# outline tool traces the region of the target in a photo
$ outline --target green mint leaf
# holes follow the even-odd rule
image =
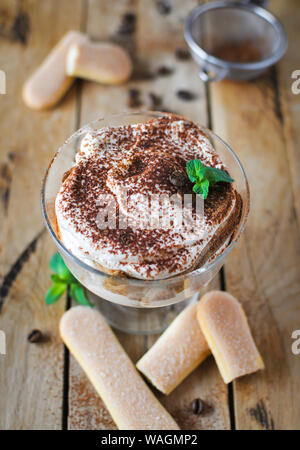
[[[45,302],[47,305],[55,303],[62,295],[65,291],[67,287],[67,284],[65,283],[54,283],[48,290],[45,297]]]
[[[72,283],[70,289],[70,294],[72,298],[82,305],[93,307],[95,305],[92,305],[86,297],[84,291],[83,287],[78,283]]]
[[[209,186],[209,182],[210,181],[206,180],[201,181],[203,182],[197,183],[193,186],[193,190],[196,194],[201,195],[202,195],[203,199],[206,199],[208,195]]]
[[[194,159],[194,165],[196,174],[198,178],[202,176],[203,172],[203,170],[204,166],[201,161],[196,159],[195,161]]]
[[[209,186],[219,182],[226,182],[230,183],[235,181],[228,175],[228,173],[220,169],[207,166],[203,165],[199,159],[189,160],[186,166],[186,171],[189,178],[192,183],[194,183],[193,190],[197,195],[202,195],[205,200],[208,195],[209,190]]]
[[[202,195],[203,193],[203,192],[202,188],[201,183],[196,183],[193,187],[193,192],[195,192],[197,194]]]
[[[52,283],[62,283],[67,284],[59,275],[55,274],[51,274],[51,276],[50,276],[52,281],[54,282]]]
[[[87,299],[84,292],[83,288],[67,267],[59,253],[54,254],[49,263],[49,267],[55,273],[50,275],[51,277],[53,284],[49,289],[46,294],[45,299],[45,303],[49,305],[56,302],[62,295],[66,290],[69,285],[70,287],[70,292],[72,297],[79,303],[84,305],[93,306]]]
[[[203,193],[202,196],[203,194],[203,199],[206,199],[208,195],[209,189],[209,180],[205,179],[201,184],[202,189]]]
[[[54,254],[49,263],[49,266],[52,271],[59,276],[64,279],[66,277],[71,273],[65,264],[61,256],[58,252]]]
[[[191,182],[195,182],[200,181],[203,177],[203,169],[204,167],[200,160],[195,159],[188,162],[186,166],[186,170],[189,178]]]
[[[218,182],[228,182],[230,183],[234,181],[228,174],[228,173],[222,170],[217,168],[205,167],[204,170],[204,175],[206,179],[208,179],[211,184],[214,184]]]

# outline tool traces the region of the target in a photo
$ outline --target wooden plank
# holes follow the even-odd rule
[[[284,120],[285,137],[288,153],[295,205],[299,227],[300,221],[300,180],[299,176],[300,170],[300,151],[299,147],[300,137],[299,119],[300,107],[300,102],[299,83],[297,88],[298,93],[295,93],[292,86],[296,79],[291,77],[295,71],[300,70],[299,59],[299,40],[300,34],[299,30],[300,14],[299,1],[295,0],[291,0],[287,9],[281,0],[272,0],[271,5],[271,10],[278,16],[285,27],[288,39],[288,48],[286,53],[279,65],[278,70],[279,94],[281,97]]]
[[[172,9],[168,15],[160,15],[157,9],[156,2],[151,2],[141,1],[139,7],[138,37],[137,42],[140,64],[147,64],[150,72],[157,73],[160,67],[166,67],[173,70],[170,76],[156,76],[153,80],[141,82],[141,97],[145,99],[148,93],[152,92],[161,99],[161,109],[173,111],[202,124],[207,125],[208,121],[206,99],[204,85],[200,82],[196,65],[191,59],[185,60],[178,59],[176,55],[179,49],[186,49],[183,37],[183,26],[185,18],[198,2],[194,1],[181,2],[177,1],[172,2]],[[213,360],[210,358],[187,378],[174,392],[167,397],[156,392],[162,402],[178,422],[181,429],[226,429],[230,427],[229,414],[227,399],[227,390],[221,380]],[[193,414],[191,406],[192,402],[195,398],[201,398],[209,406],[203,415],[197,416]],[[178,95],[178,90],[186,90],[193,95],[194,101],[184,101]],[[149,336],[146,342],[146,347],[149,348],[157,338],[157,336]],[[219,287],[219,282],[217,278],[213,283],[214,288]]]
[[[11,429],[60,429],[62,421],[63,360],[63,346],[57,332],[58,321],[65,308],[64,300],[46,309],[43,297],[50,283],[48,261],[55,249],[46,233],[40,234],[43,228],[39,203],[39,196],[41,180],[50,159],[56,149],[73,130],[75,122],[75,91],[70,92],[65,99],[55,110],[44,112],[29,111],[22,102],[21,92],[24,81],[66,31],[72,28],[79,28],[81,15],[81,0],[72,2],[55,0],[40,2],[2,1],[0,14],[1,24],[0,68],[6,72],[7,82],[7,94],[1,96],[0,109],[1,120],[0,193],[0,231],[1,235],[0,248],[0,297],[3,304],[0,314],[0,328],[7,334],[7,355],[0,358],[1,371],[0,392],[0,428]],[[48,338],[41,344],[30,344],[25,340],[32,328],[39,328]]]
[[[87,378],[85,374],[72,356],[70,356],[69,373],[69,388],[68,429],[116,429],[116,426],[111,418],[102,401]],[[82,125],[101,116],[124,110],[124,105],[126,102],[126,85],[113,87],[103,86],[99,84],[90,82],[83,82],[82,89],[81,113],[80,124]],[[86,30],[93,39],[106,41],[110,39],[114,32],[120,26],[123,15],[127,12],[136,10],[135,3],[132,6],[130,1],[114,2],[114,8],[106,1],[94,2],[90,1],[87,7],[87,17]],[[138,352],[143,338],[135,338],[132,343],[134,352]],[[122,343],[127,342],[127,335],[123,340],[121,332],[119,336]],[[133,35],[128,38],[133,42]]]
[[[161,14],[155,1],[144,0],[136,1],[114,2],[113,12],[106,1],[90,2],[87,17],[87,30],[90,36],[99,40],[113,39],[130,50],[135,62],[134,75],[126,85],[109,87],[93,83],[84,83],[82,90],[81,119],[82,124],[102,116],[130,109],[127,100],[128,89],[133,88],[140,92],[140,109],[149,109],[148,95],[152,93],[160,100],[157,109],[174,111],[196,121],[206,124],[207,120],[205,90],[197,75],[197,69],[192,60],[179,60],[176,56],[176,49],[185,47],[183,37],[183,20],[197,2],[193,0],[182,2],[178,0],[172,2],[172,10],[167,14]],[[167,397],[156,393],[184,430],[206,428],[213,429],[226,429],[230,426],[227,398],[227,389],[221,380],[212,357],[198,369],[173,393]],[[75,361],[71,356],[70,363],[69,417],[68,426],[72,429],[110,429],[114,426],[100,399]],[[123,333],[117,332],[120,341],[135,363],[155,340],[157,336],[144,337],[127,335]],[[136,14],[136,27],[132,33],[118,33],[123,14],[130,12]],[[199,397],[210,405],[203,416],[196,416],[192,413],[191,406],[192,401]],[[181,89],[188,90],[194,95],[194,101],[183,101],[176,93]],[[158,69],[163,66],[170,69],[170,75],[158,75]]]
[[[36,3],[35,7],[25,2],[20,10],[9,1],[2,13],[9,21],[8,29],[12,27],[17,17],[23,17],[23,22],[27,21],[26,44],[8,37],[1,37],[1,54],[0,67],[6,72],[7,84],[7,94],[1,97],[1,122],[2,130],[1,143],[3,150],[1,154],[1,163],[10,166],[10,177],[7,207],[7,217],[1,239],[4,243],[10,237],[9,251],[3,257],[5,264],[2,269],[5,274],[16,257],[35,236],[42,227],[42,220],[39,207],[35,207],[39,202],[41,180],[50,157],[74,128],[74,96],[76,89],[72,89],[59,106],[52,110],[40,112],[29,110],[24,104],[21,97],[22,86],[26,79],[43,59],[67,30],[80,27],[81,0],[76,0],[73,6],[68,2],[55,2],[45,1]],[[23,229],[21,234],[16,224],[22,223]],[[59,6],[60,14],[55,14]]]
[[[48,261],[54,251],[54,246],[49,237],[44,232],[35,245],[31,247],[26,257],[19,260],[22,268],[15,281],[12,285],[2,307],[0,317],[0,329],[6,333],[6,355],[0,355],[0,429],[60,429],[62,420],[63,360],[63,348],[58,331],[58,318],[63,314],[65,302],[63,300],[47,309],[44,304],[43,295],[49,284],[49,272],[47,268]],[[43,335],[42,343],[29,343],[26,338],[32,329],[39,329]]]
[[[226,283],[228,291],[235,295],[243,304],[250,322],[254,337],[265,361],[266,371],[242,378],[234,383],[235,420],[237,429],[299,429],[300,417],[300,408],[297,399],[300,386],[299,377],[300,360],[291,351],[291,335],[293,330],[298,328],[300,282],[299,276],[300,260],[300,250],[299,231],[296,218],[288,156],[288,145],[285,138],[284,123],[286,119],[286,113],[282,108],[281,97],[278,88],[278,68],[276,67],[257,80],[247,83],[241,83],[226,81],[211,85],[213,128],[238,154],[249,178],[251,197],[251,210],[246,230],[240,242],[229,257],[226,264]]]

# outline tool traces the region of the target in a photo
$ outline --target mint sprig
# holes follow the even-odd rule
[[[207,166],[204,166],[199,159],[189,160],[186,166],[186,171],[189,178],[192,183],[194,183],[193,190],[197,195],[202,195],[203,199],[206,199],[208,195],[210,185],[213,185],[219,182],[226,182],[230,183],[234,181],[228,174],[228,173],[220,169]]]
[[[69,291],[72,298],[80,304],[92,307],[93,306],[86,297],[82,285],[78,281],[72,274],[64,263],[63,259],[59,253],[55,253],[49,262],[49,266],[52,272],[51,277],[53,284],[48,290],[45,296],[45,302],[47,305],[52,304],[59,300],[59,299],[67,289],[69,286],[70,290]]]

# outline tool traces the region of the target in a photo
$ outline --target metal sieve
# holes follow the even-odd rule
[[[280,59],[286,51],[287,45],[287,38],[283,27],[277,18],[267,10],[251,2],[215,1],[195,8],[188,17],[186,21],[184,35],[187,43],[194,59],[200,67],[199,77],[204,81],[218,81],[225,78],[236,80],[246,80],[254,78],[261,74]]]

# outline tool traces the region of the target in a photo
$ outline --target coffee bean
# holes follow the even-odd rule
[[[163,15],[166,15],[170,13],[172,8],[169,2],[170,1],[165,0],[161,0],[156,2],[156,6],[158,10],[159,13]]]
[[[127,13],[123,16],[122,21],[118,30],[118,33],[122,35],[126,34],[130,34],[134,32],[135,30],[136,17],[134,13],[129,13],[131,12]]]
[[[173,69],[169,67],[163,66],[162,66],[157,69],[157,74],[160,76],[167,76],[172,74],[173,73]]]
[[[140,91],[138,89],[132,88],[130,90],[129,88],[128,94],[131,98],[135,98],[139,96],[140,95]]]
[[[169,179],[172,184],[177,187],[181,187],[184,186],[187,180],[185,174],[179,171],[176,171],[170,175]]]
[[[41,331],[37,329],[33,329],[28,335],[27,340],[31,343],[37,343],[41,341],[43,336]]]
[[[188,50],[182,48],[178,48],[177,50],[176,48],[175,54],[176,58],[180,60],[188,60],[192,57],[191,56]]]
[[[198,398],[192,402],[192,410],[194,414],[199,415],[203,412],[204,406],[204,404],[202,400]]]
[[[128,106],[132,108],[135,107],[140,107],[141,105],[140,95],[140,91],[137,89],[131,88],[133,89],[129,89],[128,94],[127,102]]]
[[[131,23],[135,22],[136,18],[135,14],[131,12],[126,13],[123,17],[123,21],[126,21],[127,23]]]
[[[156,109],[160,106],[162,102],[161,97],[151,92],[147,94],[146,99],[146,104],[149,109]]]
[[[192,92],[185,90],[179,90],[178,92],[177,90],[177,95],[181,100],[188,101],[194,100],[197,97]]]

